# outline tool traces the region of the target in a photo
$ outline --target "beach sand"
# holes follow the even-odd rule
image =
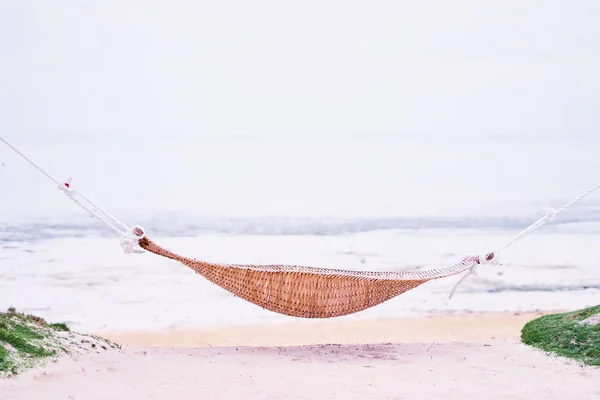
[[[434,315],[423,317],[378,318],[374,319],[349,318],[329,319],[290,319],[291,322],[280,323],[238,325],[212,328],[174,329],[156,331],[96,332],[100,335],[121,344],[148,347],[160,346],[165,347],[212,347],[235,346],[292,346],[322,344],[402,343],[466,341],[478,341],[494,339],[518,339],[522,328],[525,323],[549,312],[538,313],[467,313]]]
[[[197,330],[156,332],[114,333],[112,339],[124,344],[121,350],[61,359],[44,367],[28,371],[17,377],[0,381],[2,400],[41,399],[247,399],[451,399],[589,399],[600,398],[600,369],[582,366],[572,361],[548,355],[519,343],[518,335],[523,324],[539,314],[467,314],[369,321],[298,321],[290,324]]]
[[[4,400],[39,399],[82,399],[89,400],[112,399],[310,399],[477,399],[600,399],[600,369],[580,368],[573,363],[547,356],[514,341],[490,341],[486,343],[441,343],[432,345],[428,343],[353,345],[324,345],[292,347],[171,348],[125,348],[122,352],[85,356],[77,360],[64,360],[41,371],[31,371],[18,378],[0,382],[0,391]]]

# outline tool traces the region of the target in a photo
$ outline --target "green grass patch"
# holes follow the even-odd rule
[[[54,323],[49,325],[56,331],[67,331],[65,332],[71,331],[65,323]]]
[[[554,354],[570,358],[594,366],[600,366],[600,324],[592,325],[581,325],[581,321],[593,315],[600,313],[600,305],[568,313],[546,315],[529,322],[522,328],[521,337],[523,343]]]
[[[19,313],[13,308],[9,308],[6,312],[0,314],[0,372],[16,373],[18,366],[18,362],[25,360],[32,360],[52,356],[57,353],[55,350],[49,349],[43,346],[43,340],[51,335],[53,331],[69,331],[68,327],[64,323],[54,324],[49,324],[43,319],[36,316]]]
[[[10,353],[4,346],[0,345],[0,371],[5,372],[9,372],[9,371],[13,373],[16,372],[13,369],[12,363],[10,357],[9,358]]]

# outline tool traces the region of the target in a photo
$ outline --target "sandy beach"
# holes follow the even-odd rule
[[[459,294],[450,301],[447,296],[458,279],[436,280],[362,313],[326,320],[295,319],[271,313],[233,296],[175,263],[152,257],[125,258],[114,249],[114,241],[100,238],[54,239],[25,245],[18,241],[3,247],[5,281],[1,284],[0,299],[7,306],[13,305],[52,321],[64,321],[76,332],[98,334],[121,345],[122,349],[61,359],[0,382],[1,400],[60,399],[286,399],[474,399],[600,399],[600,370],[548,355],[519,343],[521,330],[526,323],[544,314],[568,311],[595,304],[598,292],[596,234],[563,232],[530,237],[528,246],[518,247],[501,267],[484,268],[460,287]],[[429,265],[445,265],[467,251],[465,243],[492,241],[481,232],[393,231],[340,236],[230,236],[206,235],[199,238],[176,238],[164,241],[182,253],[195,254],[199,242],[210,260],[231,259],[226,253],[235,251],[237,259],[254,261],[299,260],[306,264],[361,269],[376,265],[382,269],[413,269],[421,259]]]
[[[16,242],[3,248],[5,285],[0,284],[0,300],[52,321],[65,321],[74,331],[100,335],[121,345],[121,350],[67,357],[0,382],[1,400],[60,399],[252,399],[474,399],[600,399],[600,370],[544,354],[520,343],[521,328],[528,322],[544,314],[568,311],[595,304],[598,297],[597,234],[557,232],[529,237],[528,246],[516,247],[505,265],[481,269],[478,275],[468,279],[451,302],[447,297],[458,278],[433,281],[392,300],[358,314],[326,320],[295,319],[275,314],[235,297],[179,265],[154,257],[125,258],[114,249],[114,240],[98,238],[54,239],[26,245]],[[200,242],[208,260],[232,259],[227,253],[235,252],[235,259],[266,262],[278,260],[353,269],[413,269],[420,265],[445,265],[467,251],[467,243],[496,242],[490,232],[456,230],[452,233],[439,231],[387,231],[343,236],[204,236],[164,240],[182,254],[196,254]]]
[[[58,361],[0,382],[2,400],[47,399],[186,399],[199,398],[222,399],[409,399],[470,399],[484,396],[488,399],[600,399],[600,369],[582,366],[573,361],[548,355],[519,343],[521,325],[541,314],[488,313],[343,322],[333,321],[300,321],[288,324],[239,327],[226,329],[116,333],[105,335],[123,345],[121,349],[75,357],[63,357]]]
[[[467,399],[484,397],[491,399],[591,399],[600,397],[600,370],[580,367],[573,363],[550,357],[512,341],[501,340],[482,343],[455,342],[434,344],[424,343],[357,345],[324,345],[293,347],[162,348],[125,347],[121,352],[82,357],[76,360],[65,359],[42,370],[29,372],[17,378],[0,382],[0,388],[4,400],[44,399],[192,399],[199,398],[222,399],[367,399],[375,398],[396,399]]]
[[[216,347],[239,346],[295,346],[325,344],[414,343],[450,342],[455,341],[518,340],[521,329],[525,323],[547,313],[536,313],[466,313],[433,315],[425,317],[382,318],[372,319],[355,319],[295,320],[283,323],[257,324],[210,328],[118,332],[100,331],[98,334],[117,343],[131,346],[154,347]]]

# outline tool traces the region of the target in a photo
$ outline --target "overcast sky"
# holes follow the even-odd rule
[[[0,0],[0,131],[14,139],[114,137],[118,138],[246,135],[277,138],[379,136],[411,138],[423,134],[434,136],[510,136],[590,138],[600,136],[600,1],[503,0],[499,1],[387,1],[309,0],[293,2],[279,0],[169,1]]]

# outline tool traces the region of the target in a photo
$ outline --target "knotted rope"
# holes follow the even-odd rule
[[[464,282],[469,276],[476,275],[478,265],[487,264],[492,264],[499,265],[495,258],[498,254],[516,242],[536,231],[545,225],[551,223],[555,220],[557,215],[561,213],[579,201],[591,194],[595,191],[600,188],[600,184],[598,184],[572,200],[566,203],[558,209],[548,208],[544,209],[544,215],[516,235],[512,239],[500,246],[494,251],[487,254],[483,257],[477,257],[476,262],[469,270],[454,286],[449,296],[449,300],[452,298],[458,286]]]

